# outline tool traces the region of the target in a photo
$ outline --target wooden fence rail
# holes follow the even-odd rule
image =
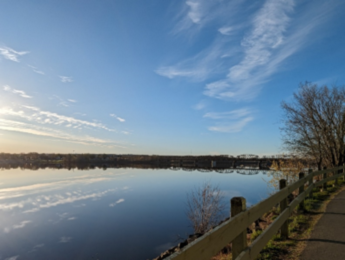
[[[247,210],[245,208],[245,199],[240,197],[233,198],[232,207],[238,205],[239,209],[232,209],[231,218],[186,246],[179,251],[174,253],[164,260],[208,260],[218,253],[223,248],[233,241],[232,252],[237,252],[233,256],[233,260],[250,260],[255,259],[260,252],[274,235],[282,228],[282,234],[288,236],[285,224],[295,208],[303,209],[305,196],[311,196],[313,188],[320,186],[324,186],[328,181],[335,180],[343,176],[345,180],[345,165],[339,167],[313,172],[309,170],[307,175],[299,174],[300,179],[294,183],[288,186],[281,186],[281,190]],[[248,246],[243,241],[243,234],[251,224],[280,203],[282,209],[278,217]],[[287,198],[291,193],[297,189],[300,191],[297,197],[289,204],[287,204]],[[324,177],[321,181],[313,182],[313,177],[322,175]],[[334,174],[328,178],[329,172]]]

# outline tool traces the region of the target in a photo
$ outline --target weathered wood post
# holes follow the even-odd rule
[[[235,238],[232,242],[232,259],[236,259],[239,254],[247,247],[247,230],[245,230]],[[231,199],[231,217],[233,217],[242,212],[246,210],[246,199],[242,197],[235,197]]]
[[[312,185],[313,185],[313,177],[310,177],[309,180],[308,186],[309,185],[308,187]],[[308,172],[308,176],[311,175],[312,175],[313,170],[311,169],[309,169]],[[313,191],[311,190],[309,194],[309,198],[311,199],[313,195]]]
[[[337,187],[338,185],[338,179],[339,178],[335,178],[334,181],[333,187]],[[333,177],[335,175],[337,177],[338,173],[339,175],[339,170],[334,170],[333,173]]]
[[[288,238],[288,223],[286,220],[281,227],[281,239],[285,240],[286,239]],[[287,198],[284,198],[280,203],[280,213],[282,213],[287,207]],[[279,182],[280,191],[286,187],[286,181],[285,179],[281,179]]]
[[[323,191],[326,191],[327,189],[327,183],[326,181],[323,185]],[[323,180],[327,178],[327,172],[323,174]],[[324,170],[328,169],[326,168],[328,167],[324,167]]]
[[[298,211],[304,211],[304,200],[302,200],[298,207]],[[304,191],[304,184],[300,186],[299,189],[299,195],[303,193]],[[300,172],[299,175],[299,179],[305,178],[303,177],[305,176],[304,172]]]
[[[345,171],[345,163],[343,163],[343,168],[342,173],[344,173]],[[343,181],[345,181],[345,175],[343,175]]]

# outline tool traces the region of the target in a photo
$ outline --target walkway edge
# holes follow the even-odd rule
[[[295,247],[291,252],[292,255],[290,255],[291,259],[298,260],[299,260],[301,255],[306,247],[307,243],[310,238],[315,226],[316,226],[319,221],[323,215],[324,214],[319,214],[312,219],[310,224],[311,228],[307,231],[305,235],[306,235],[305,239],[302,240],[304,241],[298,241]],[[343,183],[339,190],[338,190],[330,195],[329,199],[328,199],[322,203],[318,211],[321,213],[325,213],[328,205],[338,194],[345,190],[345,183]]]

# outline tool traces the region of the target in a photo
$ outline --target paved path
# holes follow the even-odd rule
[[[300,259],[303,260],[316,260],[320,259],[325,260],[345,260],[345,190],[337,195],[333,200],[331,200],[327,206],[326,211],[320,219],[312,231],[310,239],[307,241],[307,245],[305,249],[302,253]]]

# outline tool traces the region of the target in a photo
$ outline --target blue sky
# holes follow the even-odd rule
[[[345,74],[345,17],[345,1],[308,1],[278,0],[255,1],[233,0],[206,0],[170,1],[166,0],[70,1],[0,1],[0,152],[27,152],[171,154],[233,154],[253,153],[260,155],[282,153],[280,129],[282,116],[280,105],[282,100],[289,101],[301,82],[310,81],[318,84],[343,85]]]

